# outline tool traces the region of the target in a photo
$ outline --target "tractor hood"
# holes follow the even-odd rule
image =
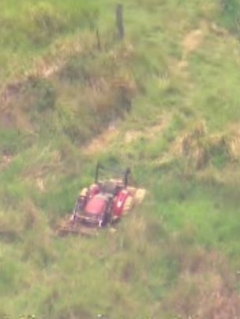
[[[107,205],[106,200],[106,198],[97,195],[90,199],[86,206],[84,210],[87,214],[99,215],[103,214],[105,210]]]

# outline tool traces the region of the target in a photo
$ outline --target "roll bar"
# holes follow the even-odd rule
[[[121,177],[125,187],[128,186],[129,176],[131,173],[131,169],[129,168],[127,168],[124,170],[115,169],[111,168],[105,168],[102,164],[98,162],[96,166],[95,175],[95,183],[98,183],[99,181],[99,176],[101,171],[112,173],[122,176]]]

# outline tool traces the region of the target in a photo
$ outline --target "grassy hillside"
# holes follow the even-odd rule
[[[74,319],[90,319],[104,313],[108,318],[121,319],[171,318],[230,319],[240,316],[239,295],[239,236],[238,226],[240,221],[239,188],[240,129],[239,90],[239,5],[237,1],[199,0],[144,0],[123,1],[126,37],[119,43],[115,26],[115,3],[111,1],[67,1],[49,0],[35,2],[2,0],[0,6],[0,62],[1,66],[0,127],[0,318],[34,314],[37,318]],[[131,166],[135,183],[148,190],[147,199],[119,224],[116,233],[103,230],[97,239],[71,237],[62,239],[55,236],[53,230],[58,220],[72,209],[79,189],[92,181],[95,165],[98,160],[112,166]]]

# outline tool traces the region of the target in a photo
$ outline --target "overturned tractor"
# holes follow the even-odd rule
[[[146,191],[143,189],[139,189],[129,185],[129,177],[131,173],[129,168],[126,169],[115,178],[100,178],[100,173],[107,170],[102,165],[97,164],[94,183],[87,188],[85,188],[80,192],[73,210],[72,214],[62,220],[58,228],[58,235],[63,236],[71,233],[74,234],[78,234],[93,235],[97,234],[98,229],[113,224],[119,220],[137,204],[139,204],[144,198]]]

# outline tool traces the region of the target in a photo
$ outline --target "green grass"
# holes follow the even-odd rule
[[[210,296],[219,295],[227,306],[221,311],[229,317],[233,317],[229,309],[238,309],[234,302],[238,296],[239,284],[234,274],[239,270],[238,244],[239,240],[239,168],[228,153],[229,145],[211,144],[212,134],[222,135],[231,142],[231,129],[239,122],[238,58],[240,47],[236,33],[238,29],[238,2],[202,1],[149,1],[139,0],[123,1],[126,35],[122,44],[117,42],[114,17],[115,3],[105,0],[101,2],[47,0],[34,3],[26,0],[10,1],[2,0],[0,6],[0,37],[1,91],[6,95],[1,104],[0,139],[0,318],[7,314],[13,319],[22,314],[35,314],[37,318],[67,319],[72,318],[95,318],[101,313],[116,319],[134,318],[138,319],[155,318],[194,318],[198,312],[201,319],[211,319],[219,310],[217,301]],[[148,190],[145,201],[120,223],[115,234],[106,229],[102,231],[97,239],[75,237],[59,238],[54,235],[53,227],[61,217],[70,212],[80,189],[92,182],[95,165],[98,160],[112,166],[131,166],[135,183]],[[198,170],[193,156],[180,156],[181,138],[184,134],[190,137],[190,147],[205,147],[209,157],[204,166]],[[116,127],[116,135],[90,155],[85,152],[92,139],[110,126]],[[203,35],[192,50],[185,45],[186,38],[195,29],[200,29]],[[206,123],[207,131],[196,137],[198,123]],[[99,28],[101,51],[97,46],[95,28]],[[57,66],[56,70],[46,76],[45,71]],[[204,307],[198,300],[209,300]]]

